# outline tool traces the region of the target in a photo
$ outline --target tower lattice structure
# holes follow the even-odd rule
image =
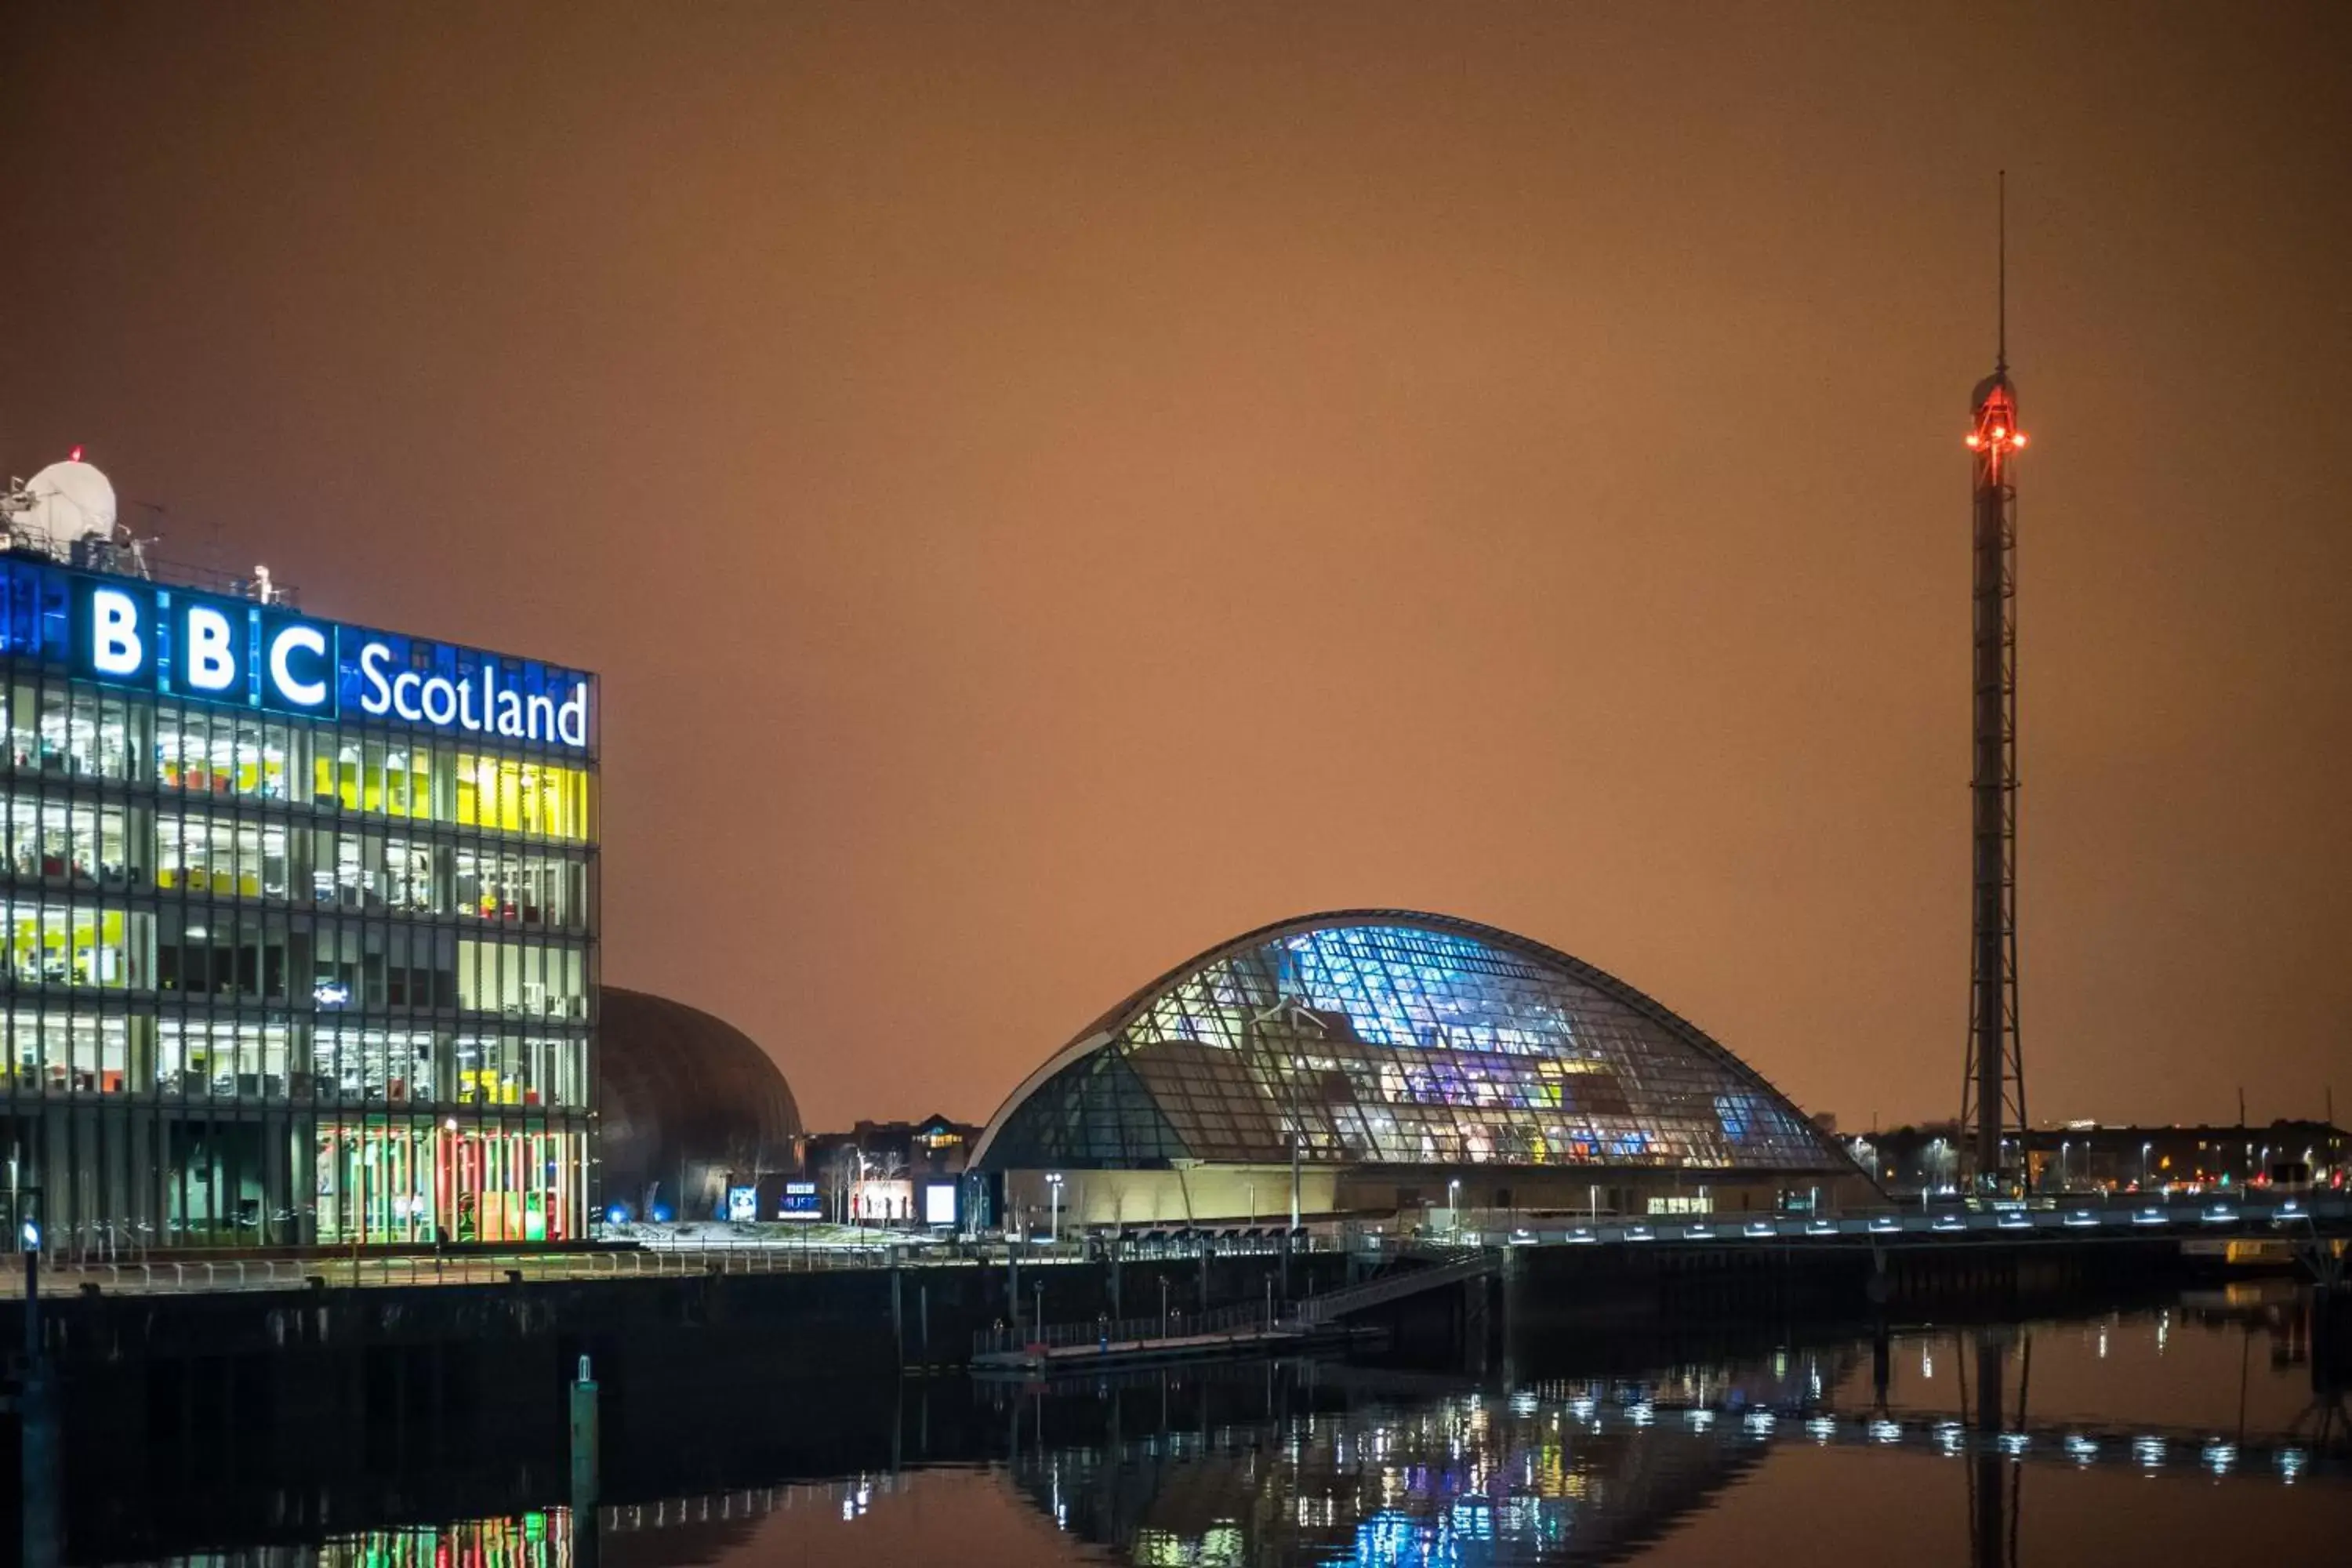
[[[2017,455],[2026,446],[2005,355],[2005,255],[1996,368],[1972,394],[1974,425],[1966,440],[1973,464],[1973,696],[1971,992],[1959,1133],[1970,1184],[1980,1191],[2018,1186],[2025,1174],[2026,1100],[2019,1014],[2016,872],[2019,781],[2017,765],[2016,492],[2013,471]]]

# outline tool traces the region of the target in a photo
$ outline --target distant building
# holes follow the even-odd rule
[[[607,1218],[685,1220],[729,1217],[731,1194],[742,1217],[774,1215],[785,1179],[800,1171],[803,1151],[802,1119],[789,1086],[774,1061],[750,1037],[718,1017],[674,1000],[607,985],[601,988],[598,1095],[603,1202]]]
[[[993,1116],[973,1152],[1004,1225],[1025,1228],[1254,1223],[1348,1214],[1422,1220],[1433,1209],[1630,1214],[1770,1212],[1874,1196],[1871,1183],[1846,1152],[1748,1064],[1660,1003],[1597,968],[1523,937],[1447,917],[1379,910],[1307,916],[1241,935],[1184,963],[1118,1004],[1038,1068]]]
[[[806,1174],[817,1184],[825,1214],[845,1223],[950,1225],[964,1217],[960,1182],[982,1128],[936,1114],[919,1121],[856,1121],[849,1131],[812,1135],[807,1142]]]
[[[2030,1131],[2024,1161],[2032,1190],[2042,1193],[2196,1192],[2271,1187],[2342,1189],[2352,1177],[2352,1144],[2344,1130],[2315,1120],[2281,1120],[2266,1125],[2136,1126],[2087,1123]],[[1845,1140],[1858,1162],[1873,1169],[1882,1185],[1898,1195],[1938,1192],[1958,1185],[1958,1127],[1948,1121],[1863,1134]]]

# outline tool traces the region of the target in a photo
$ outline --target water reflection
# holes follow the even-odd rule
[[[778,1568],[815,1562],[935,1563],[955,1568],[1091,1563],[1410,1568],[1629,1561],[1664,1564],[1776,1555],[1800,1536],[1809,1561],[1863,1555],[1950,1563],[2236,1560],[2246,1542],[2327,1561],[2352,1519],[2352,1439],[2341,1351],[2315,1347],[2308,1296],[2273,1289],[2194,1300],[2156,1311],[2058,1322],[1920,1326],[1669,1355],[1623,1341],[1521,1347],[1537,1363],[1483,1381],[1391,1367],[1302,1363],[1192,1367],[1040,1387],[935,1379],[862,1391],[886,1408],[855,1410],[776,1390],[780,1431],[824,1419],[887,1437],[888,1465],[855,1473],[727,1476],[723,1490],[637,1496],[621,1473],[593,1515],[528,1507],[494,1519],[361,1531],[170,1559],[210,1563],[415,1565],[419,1568]]]
[[[1371,1370],[1302,1367],[1287,1401],[1310,1408],[1274,1421],[1144,1434],[1077,1447],[1031,1447],[1012,1463],[1013,1481],[1060,1526],[1138,1564],[1548,1562],[1629,1553],[1759,1464],[1777,1409],[1802,1404],[1822,1372],[1818,1359],[1780,1356],[1760,1363],[1683,1368],[1655,1379],[1546,1384],[1515,1390],[1429,1393]],[[1101,1392],[1115,1431],[1158,1391],[1115,1386]],[[1846,1350],[1832,1359],[1839,1375],[1853,1357]],[[1336,1397],[1339,1409],[1311,1408]]]

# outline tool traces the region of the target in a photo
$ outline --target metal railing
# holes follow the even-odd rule
[[[1147,1348],[1150,1346],[1268,1332],[1286,1326],[1282,1305],[1261,1301],[1238,1304],[1205,1311],[1176,1311],[1143,1317],[998,1326],[973,1334],[974,1356],[1088,1346],[1108,1350]]]
[[[1306,1298],[1297,1305],[1297,1320],[1306,1327],[1319,1327],[1347,1313],[1494,1273],[1499,1266],[1497,1253],[1483,1250],[1423,1267],[1400,1268],[1356,1284]]]
[[[443,1254],[320,1251],[297,1258],[173,1258],[168,1250],[113,1258],[56,1246],[44,1257],[45,1294],[70,1295],[89,1285],[109,1293],[302,1289],[315,1278],[325,1287],[393,1287],[857,1270],[890,1268],[1003,1268],[1011,1257],[1023,1268],[1076,1266],[1102,1261],[1114,1254],[1103,1239],[1013,1243],[991,1240],[807,1243],[786,1240],[656,1241],[588,1251]],[[1278,1251],[1280,1243],[1210,1235],[1150,1244],[1117,1243],[1115,1256],[1125,1261],[1260,1255]],[[1348,1244],[1344,1237],[1294,1237],[1294,1252],[1331,1252]],[[0,1270],[0,1300],[23,1294],[21,1271]]]
[[[44,1261],[43,1294],[68,1297],[92,1286],[104,1293],[174,1293],[321,1288],[394,1288],[882,1269],[892,1266],[887,1250],[870,1249],[778,1247],[676,1247],[542,1254],[432,1256],[321,1255],[295,1258],[152,1258],[142,1261]],[[901,1255],[900,1267],[974,1266],[971,1259]],[[21,1297],[25,1284],[21,1269],[0,1272],[0,1299]]]
[[[2352,1221],[2352,1194],[2328,1192],[2305,1194],[2100,1194],[2046,1196],[1969,1208],[1953,1198],[1936,1203],[1816,1215],[1740,1212],[1582,1217],[1555,1214],[1496,1213],[1481,1216],[1480,1222],[1422,1235],[1369,1230],[1357,1235],[1359,1247],[1376,1253],[1424,1245],[1433,1239],[1465,1247],[1585,1245],[1619,1243],[1859,1242],[2046,1237],[2097,1237],[2283,1235]]]
[[[1140,1240],[1005,1244],[998,1241],[836,1245],[759,1241],[700,1245],[682,1241],[584,1251],[432,1255],[323,1252],[298,1258],[106,1257],[53,1249],[44,1259],[45,1292],[64,1297],[93,1286],[104,1293],[257,1290],[331,1287],[413,1287],[904,1268],[1003,1268],[1012,1255],[1022,1267],[1076,1266],[1115,1256],[1125,1261],[1255,1255],[1265,1249],[1264,1238],[1198,1235]],[[1895,1239],[1919,1241],[2021,1238],[2220,1237],[2337,1236],[2352,1218],[2352,1195],[2330,1193],[2255,1199],[2203,1195],[2078,1197],[1987,1208],[1888,1208],[1826,1215],[1725,1214],[1584,1219],[1528,1213],[1428,1237],[1361,1226],[1290,1238],[1295,1253],[1328,1253],[1345,1248],[1377,1257],[1496,1247],[1672,1243],[1875,1244]],[[1153,1317],[1118,1321],[1121,1339],[1160,1337]],[[1203,1332],[1228,1331],[1223,1315],[1171,1314]],[[22,1296],[23,1272],[0,1268],[0,1299]],[[1097,1322],[1056,1326],[1077,1341],[1099,1333]],[[1227,1310],[1235,1324],[1265,1310],[1253,1303]]]

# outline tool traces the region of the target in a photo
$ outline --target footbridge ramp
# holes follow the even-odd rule
[[[1500,1248],[1484,1248],[1446,1256],[1436,1261],[1414,1265],[1402,1263],[1373,1278],[1353,1285],[1307,1297],[1295,1305],[1293,1320],[1305,1327],[1321,1327],[1352,1313],[1501,1272],[1503,1259]]]

